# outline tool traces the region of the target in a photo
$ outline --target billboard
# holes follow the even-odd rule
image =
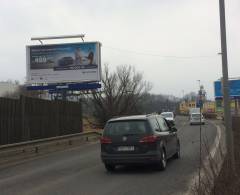
[[[84,42],[82,43],[67,43],[63,44],[41,45],[32,45],[26,47],[27,60],[27,83],[56,83],[79,82],[84,82],[101,81],[101,61],[100,50],[101,44],[98,42]]]
[[[229,91],[230,97],[235,98],[240,98],[240,80],[229,80],[229,89],[230,87]],[[221,98],[223,97],[222,90],[222,86],[221,81],[216,81],[215,80],[214,85],[215,98]]]

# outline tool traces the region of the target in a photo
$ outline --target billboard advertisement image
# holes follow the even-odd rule
[[[101,65],[100,50],[101,44],[98,42],[89,42],[87,43],[68,43],[64,44],[44,45],[34,45],[26,47],[27,53],[27,81],[29,84],[34,83],[56,83],[77,82],[81,82],[100,81],[101,77]]]

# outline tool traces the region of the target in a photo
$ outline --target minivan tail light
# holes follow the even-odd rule
[[[100,143],[103,144],[108,144],[112,143],[112,140],[110,138],[106,137],[101,137],[100,139]]]
[[[151,136],[146,136],[142,138],[139,142],[142,143],[153,143],[157,141],[158,139],[159,141],[159,137],[155,135],[149,135]]]

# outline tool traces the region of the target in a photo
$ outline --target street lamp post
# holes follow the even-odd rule
[[[221,37],[221,46],[222,66],[223,81],[222,84],[223,93],[224,109],[224,116],[226,132],[226,142],[228,155],[229,165],[228,163],[229,167],[233,172],[235,169],[235,164],[234,149],[233,138],[232,125],[231,116],[230,103],[229,92],[228,73],[228,64],[227,53],[226,34],[225,14],[225,4],[224,0],[219,0],[220,21]]]
[[[199,84],[199,90],[200,88],[200,80],[197,80]]]

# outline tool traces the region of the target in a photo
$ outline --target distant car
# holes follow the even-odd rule
[[[189,120],[190,125],[199,124],[205,124],[205,120],[202,114],[198,113],[191,113],[190,118],[190,122]]]
[[[173,156],[176,158],[180,158],[180,143],[179,139],[177,135],[177,129],[169,124],[164,118],[159,115],[141,115],[122,117],[114,118],[109,120],[106,125],[104,129],[103,134],[100,140],[101,142],[101,159],[105,166],[108,171],[114,171],[117,165],[144,164],[150,164],[155,165],[160,170],[165,170],[167,163],[167,159]]]
[[[175,124],[175,122],[174,113],[172,112],[162,112],[161,115],[163,117],[173,125]]]
[[[74,63],[74,59],[71,57],[64,57],[59,60],[58,61],[58,65],[61,66],[65,66],[72,65]]]

